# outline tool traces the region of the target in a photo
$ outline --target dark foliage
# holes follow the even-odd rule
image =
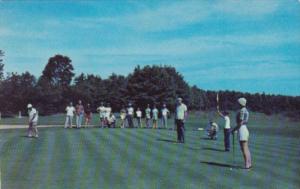
[[[177,97],[182,97],[190,110],[215,110],[217,103],[216,99],[217,91],[207,91],[200,89],[196,86],[190,87],[184,80],[183,76],[177,72],[175,68],[170,66],[147,66],[143,67],[137,66],[132,73],[127,76],[113,74],[106,79],[102,79],[99,75],[87,74],[81,74],[74,78],[72,62],[69,57],[61,55],[56,55],[50,58],[45,68],[41,77],[37,80],[34,76],[27,72],[20,74],[14,73],[8,74],[6,78],[1,78],[3,73],[3,68],[2,59],[4,52],[0,50],[0,101],[1,105],[0,110],[4,115],[15,114],[19,111],[25,112],[27,103],[33,103],[38,109],[41,114],[49,114],[63,112],[66,105],[70,102],[76,103],[80,98],[84,104],[90,103],[94,111],[101,102],[110,103],[114,111],[118,111],[129,102],[133,103],[135,107],[139,107],[143,109],[149,104],[161,107],[163,103],[166,103],[170,110],[174,110],[175,101]],[[219,91],[219,105],[222,110],[235,110],[238,108],[237,99],[244,96],[248,101],[248,106],[251,111],[262,112],[268,115],[282,112],[291,117],[299,117],[300,103],[300,97],[295,97],[279,95],[253,94],[230,91]]]

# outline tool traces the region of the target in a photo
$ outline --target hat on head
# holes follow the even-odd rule
[[[176,99],[179,101],[181,101],[184,100],[180,97]]]
[[[28,110],[30,108],[32,108],[32,104],[28,104],[27,106]]]
[[[247,100],[244,98],[240,98],[239,97],[238,102],[241,106],[246,106]]]

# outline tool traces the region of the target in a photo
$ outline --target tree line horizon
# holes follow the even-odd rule
[[[18,111],[26,112],[26,105],[31,102],[38,110],[41,115],[47,115],[65,112],[65,107],[71,102],[76,103],[80,99],[85,104],[89,103],[94,110],[99,106],[101,102],[110,103],[114,112],[119,111],[130,102],[137,108],[145,109],[148,104],[161,107],[164,102],[172,112],[175,108],[175,102],[177,97],[182,97],[190,110],[195,110],[210,111],[215,110],[217,104],[216,99],[217,92],[221,100],[219,101],[220,109],[230,111],[238,109],[236,101],[239,97],[245,97],[248,101],[247,106],[252,111],[264,113],[268,115],[276,113],[283,113],[290,117],[300,117],[300,96],[273,95],[262,93],[252,93],[224,90],[220,91],[204,90],[199,88],[195,85],[191,86],[185,81],[183,76],[173,67],[168,65],[156,65],[136,66],[133,71],[126,76],[113,73],[106,79],[102,79],[100,75],[82,73],[76,77],[72,61],[68,56],[58,54],[50,57],[41,75],[37,78],[28,71],[20,74],[16,73],[8,73],[4,77],[4,64],[3,62],[4,52],[0,49],[0,101],[1,105],[0,112],[5,116],[16,115]]]

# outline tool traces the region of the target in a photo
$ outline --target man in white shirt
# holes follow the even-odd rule
[[[105,107],[103,102],[101,102],[101,104],[97,109],[98,113],[99,111],[100,121],[100,127],[102,127],[103,129],[104,125],[105,118],[106,112],[106,107]]]
[[[177,101],[177,103],[175,115],[175,120],[177,128],[177,142],[179,143],[183,143],[185,142],[184,133],[184,124],[187,117],[187,106],[182,102],[182,98],[178,98]]]
[[[169,111],[166,106],[166,104],[163,104],[163,109],[161,110],[162,116],[161,120],[162,124],[163,127],[167,129],[168,127],[167,128],[167,123],[169,112]]]
[[[65,127],[63,128],[72,128],[73,125],[72,124],[73,117],[75,112],[75,108],[72,103],[71,101],[70,104],[66,107],[65,112],[66,110],[66,116]]]
[[[224,129],[224,143],[225,151],[230,151],[230,134],[231,130],[230,123],[229,112],[225,111],[222,113],[220,112],[218,107],[217,106],[218,114],[222,117],[223,117],[225,122]]]
[[[131,103],[129,103],[127,110],[127,119],[129,128],[134,128],[133,115],[134,117],[134,108],[133,108]]]
[[[36,109],[30,104],[27,105],[28,110],[29,120],[28,137],[33,137],[38,138],[38,131],[37,127],[38,119],[38,113]]]
[[[138,126],[138,127],[142,128],[142,112],[139,107],[138,109],[137,107],[136,115]]]

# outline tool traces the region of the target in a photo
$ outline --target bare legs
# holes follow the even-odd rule
[[[33,122],[35,123],[32,122],[30,124],[29,122],[29,127],[27,133],[28,131],[28,137],[33,137],[31,136],[38,137],[38,134],[37,123]]]
[[[251,168],[252,164],[251,160],[251,156],[250,151],[248,145],[248,141],[240,141],[240,145],[241,149],[244,159],[245,163],[245,167],[246,169]]]

